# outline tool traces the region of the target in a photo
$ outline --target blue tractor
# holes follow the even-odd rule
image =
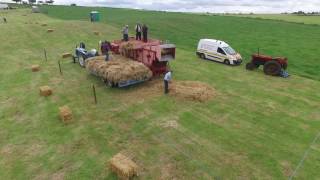
[[[73,60],[75,64],[77,60],[79,64],[79,65],[84,68],[85,68],[86,60],[87,59],[91,57],[99,56],[98,55],[98,51],[95,49],[93,49],[89,51],[86,50],[86,47],[84,43],[82,41],[79,46],[79,48],[77,45],[75,52],[75,56],[73,56]]]

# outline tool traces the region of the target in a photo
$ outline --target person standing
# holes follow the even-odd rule
[[[144,42],[148,42],[148,28],[146,24],[144,24],[142,28],[143,38],[143,40]]]
[[[4,16],[3,19],[4,23],[7,23],[7,20]]]
[[[123,35],[123,39],[124,41],[128,41],[129,39],[129,27],[127,24],[123,29],[122,31]]]
[[[104,41],[101,45],[101,50],[102,54],[106,56],[105,60],[108,61],[109,59],[109,52],[111,48],[110,42],[106,41]]]
[[[141,35],[142,31],[142,28],[140,23],[137,23],[136,28],[135,26],[136,34],[136,40],[140,40],[141,42],[141,37],[142,33]]]
[[[167,94],[169,93],[169,82],[171,81],[172,77],[172,71],[168,71],[165,75],[164,78],[164,93]]]

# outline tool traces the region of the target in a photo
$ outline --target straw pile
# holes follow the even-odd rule
[[[31,66],[32,72],[38,72],[40,70],[40,66],[38,65],[33,65]]]
[[[52,89],[48,86],[43,86],[41,87],[40,88],[40,95],[46,97],[52,95]]]
[[[126,56],[124,57],[129,57],[130,53],[130,49],[131,51],[134,47],[134,45],[133,44],[129,42],[130,43],[126,43],[121,46],[123,47],[120,47],[120,51],[121,55]]]
[[[185,99],[195,101],[204,102],[210,100],[215,94],[215,90],[211,87],[204,83],[192,81],[183,81],[181,82],[175,82],[169,85],[170,91],[170,95],[171,95]]]
[[[67,106],[63,106],[59,108],[59,112],[61,120],[65,123],[67,123],[71,121],[72,119],[73,118],[71,109]]]
[[[45,27],[46,26],[48,25],[46,24],[41,24],[41,26]]]
[[[134,176],[138,175],[137,174],[138,168],[137,164],[127,157],[120,153],[119,153],[113,157],[110,161],[110,168],[112,172],[116,173],[119,179],[123,179],[128,180]]]
[[[100,56],[87,59],[86,69],[91,73],[97,76],[101,77],[111,83],[117,84],[121,82],[125,82],[131,80],[139,80],[137,81],[150,79],[152,76],[152,72],[143,64],[142,63],[131,60],[118,55],[114,55],[112,59],[108,61],[104,61],[104,56]]]
[[[62,56],[62,58],[65,58],[72,57],[72,54],[70,53],[63,53]]]
[[[47,32],[49,33],[55,31],[52,29],[48,29]]]

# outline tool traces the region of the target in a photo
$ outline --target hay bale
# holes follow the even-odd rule
[[[59,108],[59,113],[61,120],[65,123],[69,123],[73,118],[72,112],[70,108],[67,106],[63,106]]]
[[[55,31],[52,29],[48,29],[47,32],[50,33]]]
[[[110,160],[109,165],[110,168],[112,172],[116,173],[119,179],[123,179],[128,180],[133,177],[136,176],[137,176],[138,169],[138,165],[129,158],[120,153],[119,153],[116,155]]]
[[[44,23],[45,24],[42,24],[40,25],[44,27],[48,25]]]
[[[208,85],[204,83],[193,81],[182,81],[180,82],[175,82],[170,85],[169,84],[170,91],[170,95],[185,99],[194,101],[203,102],[207,101],[214,97],[215,93],[215,90],[211,87]]]
[[[100,32],[96,31],[93,31],[94,34],[98,36],[100,35]]]
[[[118,84],[118,83],[127,81],[132,80],[139,80],[137,81],[150,79],[152,77],[152,73],[148,67],[147,67],[143,64],[142,63],[125,58],[119,55],[115,55],[112,59],[108,61],[104,61],[104,56],[101,56],[90,58],[85,62],[87,62],[86,67],[87,71],[100,77],[101,77],[111,83]]]
[[[52,95],[52,89],[48,86],[43,86],[41,87],[40,88],[40,95],[46,97]]]
[[[65,58],[72,57],[72,54],[70,53],[63,53],[62,56],[62,58]]]
[[[38,65],[33,65],[31,66],[32,72],[38,72],[40,70],[40,66]]]

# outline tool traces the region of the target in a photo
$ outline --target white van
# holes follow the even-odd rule
[[[197,50],[197,54],[200,58],[212,60],[224,63],[228,65],[238,65],[242,63],[242,58],[240,54],[238,53],[231,47],[226,43],[222,41],[218,40],[210,39],[201,39],[199,42]]]

